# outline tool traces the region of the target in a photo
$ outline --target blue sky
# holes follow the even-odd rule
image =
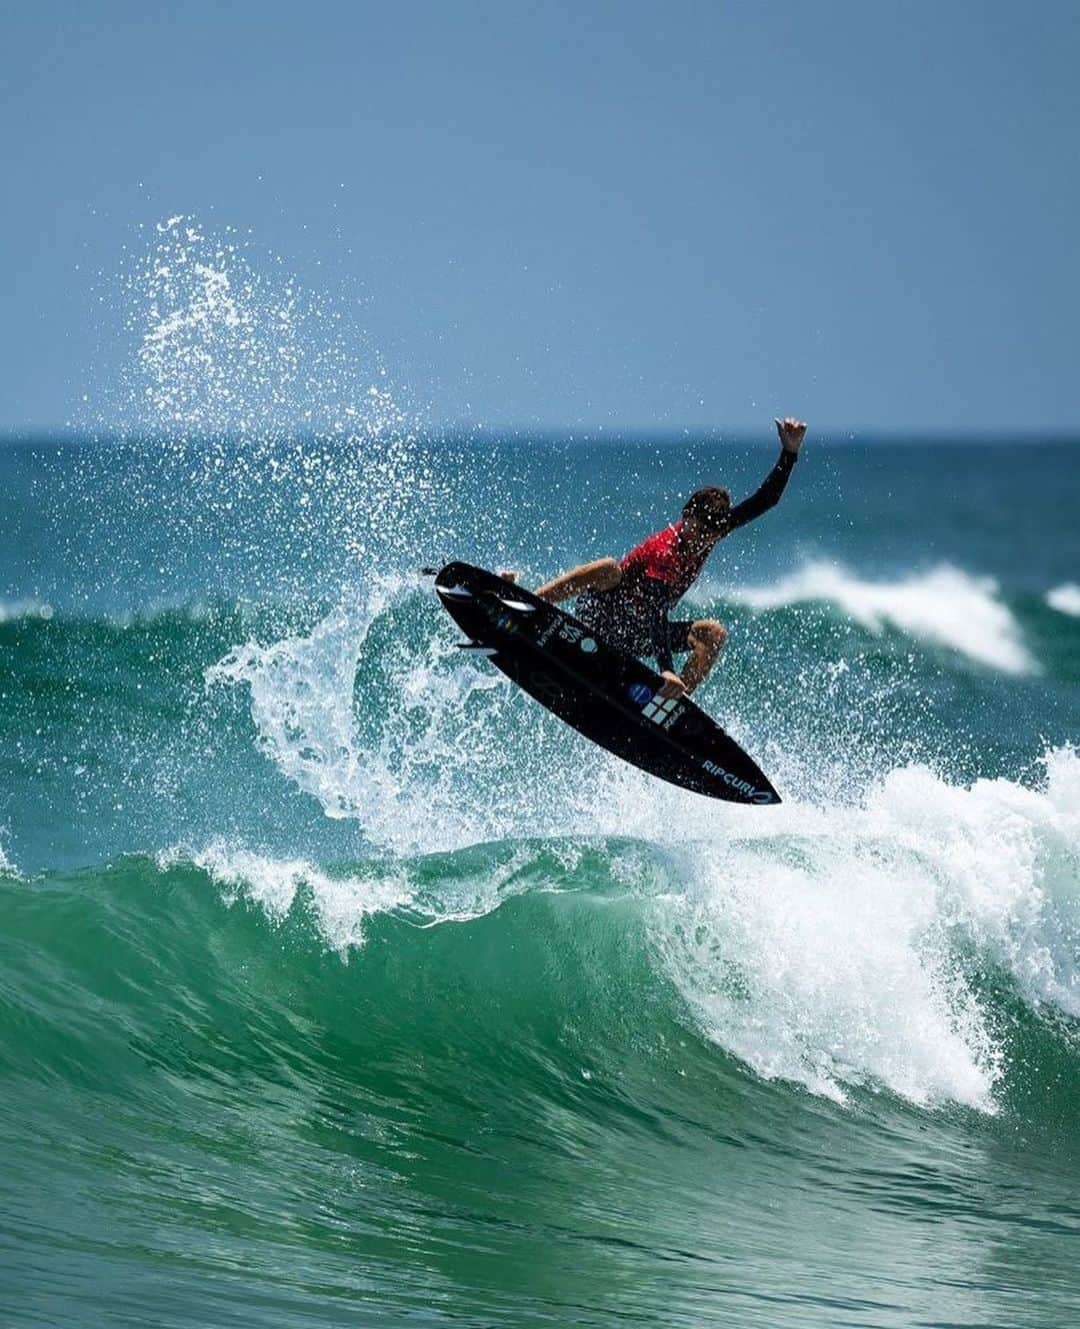
[[[4,302],[0,348],[0,429],[44,429],[63,423],[99,349],[98,275],[118,270],[138,228],[178,212],[251,231],[307,284],[345,303],[435,421],[560,428],[749,428],[790,410],[829,430],[1075,429],[1080,282],[1080,5],[979,3],[436,3],[62,3],[7,4],[0,19],[4,197],[0,233]]]

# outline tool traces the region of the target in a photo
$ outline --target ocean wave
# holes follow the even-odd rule
[[[828,602],[836,605],[865,629],[878,634],[888,625],[931,644],[957,652],[975,663],[1015,675],[1037,672],[1038,665],[1024,641],[1019,623],[999,597],[999,585],[991,578],[973,576],[946,563],[932,570],[894,581],[867,581],[831,562],[814,562],[772,586],[740,589],[733,598],[757,610],[768,610],[808,602]]]
[[[1080,757],[1068,748],[1046,754],[1044,780],[1035,788],[999,778],[956,787],[918,765],[895,770],[869,790],[860,810],[785,804],[779,824],[743,822],[738,830],[690,838],[691,826],[668,823],[663,839],[580,838],[498,842],[406,860],[376,860],[337,871],[219,843],[185,857],[177,852],[160,860],[162,870],[196,867],[230,901],[243,897],[277,927],[299,910],[311,921],[323,945],[343,956],[363,945],[381,917],[432,927],[484,921],[513,901],[555,893],[615,903],[644,929],[653,983],[670,984],[698,1032],[765,1080],[782,1080],[842,1103],[857,1088],[885,1089],[921,1107],[953,1102],[993,1114],[1008,1067],[1008,1033],[996,991],[986,987],[986,974],[996,972],[1031,1012],[1054,1010],[1066,1019],[1080,1019]],[[615,955],[603,952],[589,981],[601,982]]]
[[[1046,592],[1046,604],[1054,610],[1072,617],[1080,617],[1080,586],[1075,583],[1064,583]]]
[[[120,1253],[188,1251],[193,1227],[221,1242],[228,1267],[252,1268],[252,1231],[263,1253],[245,1309],[274,1282],[277,1257],[296,1251],[296,1212],[314,1214],[304,1256],[354,1268],[359,1244],[391,1234],[367,1265],[390,1288],[411,1287],[409,1259],[436,1267],[446,1247],[498,1265],[522,1232],[538,1234],[522,1269],[554,1252],[587,1280],[570,1320],[596,1319],[592,1291],[597,1251],[625,1276],[627,1252],[659,1268],[705,1270],[710,1292],[733,1233],[749,1229],[781,1184],[795,1214],[755,1239],[781,1258],[808,1214],[842,1242],[853,1221],[846,1197],[861,1196],[867,1210],[934,1230],[986,1220],[995,1234],[1020,1209],[1039,1234],[1071,1235],[1070,1158],[1080,1060],[1076,1038],[1043,1007],[1020,1000],[988,952],[972,954],[946,903],[919,882],[906,898],[900,857],[865,843],[861,892],[852,867],[833,885],[827,835],[690,847],[687,855],[645,842],[493,844],[405,864],[409,888],[452,900],[466,881],[502,880],[497,904],[468,921],[417,926],[409,904],[373,910],[365,890],[341,898],[363,918],[364,947],[339,950],[340,925],[318,909],[325,883],[378,877],[374,861],[330,867],[217,846],[200,856],[124,857],[102,867],[0,883],[5,926],[0,953],[0,1056],[8,1068],[3,1122],[11,1163],[5,1200],[16,1216],[45,1195],[55,1213],[74,1213],[92,1246],[100,1216],[70,1201],[101,1195],[125,1221],[113,1234]],[[132,1303],[135,1319],[162,1299],[157,1267]],[[1017,1154],[1001,1200],[988,1209],[987,1186]],[[329,1324],[357,1286],[343,1280],[324,1317]],[[700,1257],[693,1241],[700,1232],[721,1234]],[[55,1235],[27,1220],[42,1251]],[[552,1318],[546,1286],[535,1319]],[[916,773],[910,793],[920,802],[928,790]],[[267,1227],[287,1196],[286,1223]],[[625,1214],[643,1215],[628,1239]],[[711,895],[711,912],[687,906]]]
[[[152,870],[187,909],[200,900],[203,947],[219,925],[210,906],[243,903],[233,914],[273,925],[284,982],[303,986],[293,951],[328,950],[373,977],[390,964],[400,985],[414,983],[430,961],[414,934],[438,936],[444,971],[429,997],[438,1002],[464,981],[505,991],[512,1006],[551,1013],[565,997],[551,986],[573,959],[584,1002],[600,1004],[609,976],[633,961],[636,981],[620,999],[620,1013],[654,1043],[656,1010],[766,1082],[779,1081],[836,1101],[881,1088],[919,1105],[954,1103],[993,1113],[1009,1080],[1009,1019],[985,976],[997,974],[1034,1020],[1045,1010],[1080,1018],[1077,966],[1080,761],[1070,748],[1046,753],[1043,779],[958,782],[885,748],[875,778],[835,785],[807,784],[799,770],[824,763],[830,738],[811,733],[805,751],[774,745],[767,765],[784,776],[785,804],[758,817],[662,784],[588,746],[481,663],[454,649],[454,629],[412,581],[376,582],[330,611],[310,629],[226,647],[234,624],[207,644],[205,679],[216,712],[199,720],[218,739],[232,689],[239,690],[243,748],[257,747],[356,844],[355,860],[335,865],[311,850],[272,852],[254,836],[209,834],[161,857]],[[108,879],[138,878],[125,909],[144,909],[146,872],[129,864]],[[235,966],[260,942],[247,931],[235,939]],[[363,998],[391,1009],[400,992],[388,987]],[[599,913],[606,921],[587,952],[581,938]],[[155,954],[174,943],[147,935]],[[155,916],[146,932],[176,926]],[[219,825],[236,824],[227,805]]]
[[[25,598],[12,600],[0,600],[0,623],[15,622],[24,619],[32,619],[49,620],[53,617],[54,611],[53,606],[46,602],[32,598]]]

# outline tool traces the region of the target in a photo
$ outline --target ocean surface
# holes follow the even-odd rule
[[[728,651],[699,698],[758,758],[786,800],[775,810],[725,806],[654,781],[591,747],[454,644],[456,631],[415,568],[451,556],[519,568],[532,584],[577,560],[626,550],[706,480],[746,493],[767,473],[775,445],[740,440],[427,439],[393,430],[347,439],[12,442],[0,449],[0,1312],[6,1325],[460,1325],[1069,1326],[1080,1303],[1080,758],[1080,448],[1064,444],[827,442],[812,433],[780,507],[718,548],[692,605],[730,625]]]
[[[838,438],[813,427],[781,505],[719,547],[690,602],[729,625],[728,649],[698,698],[757,758],[785,799],[777,808],[726,806],[657,782],[588,745],[467,653],[417,567],[453,557],[519,569],[529,585],[586,558],[619,553],[672,518],[694,486],[721,482],[743,497],[772,466],[776,442],[749,438],[436,435],[333,299],[302,289],[247,241],[174,216],[151,228],[102,298],[102,351],[71,434],[0,443],[0,1324],[15,1326],[694,1326],[1067,1328],[1080,1320],[1080,678],[1080,445],[1037,440]]]

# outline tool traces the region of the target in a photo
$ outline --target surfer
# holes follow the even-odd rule
[[[780,457],[757,492],[733,507],[728,489],[712,485],[695,491],[683,506],[681,520],[648,537],[619,562],[609,556],[578,567],[541,586],[535,594],[554,604],[578,596],[577,617],[601,638],[637,656],[654,655],[664,678],[663,697],[676,697],[693,692],[708,674],[726,641],[726,629],[718,620],[670,620],[669,614],[700,574],[715,544],[774,506],[783,493],[806,432],[806,424],[791,418],[776,421],[781,447]],[[674,672],[674,653],[690,653],[681,674]]]

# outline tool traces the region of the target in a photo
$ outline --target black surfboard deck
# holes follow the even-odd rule
[[[661,677],[637,659],[598,638],[569,614],[494,574],[462,562],[450,562],[438,572],[434,585],[446,610],[467,635],[471,648],[483,653],[500,670],[555,715],[600,746],[653,775],[705,795],[737,803],[767,805],[782,801],[768,780],[742,748],[688,698],[661,699]]]

